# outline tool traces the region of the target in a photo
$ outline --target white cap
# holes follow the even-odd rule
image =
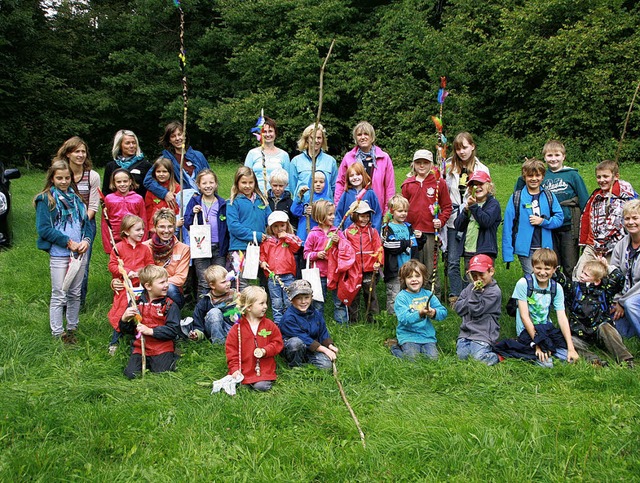
[[[414,154],[413,158],[413,162],[419,159],[426,160],[430,162],[433,162],[433,155],[431,151],[424,149],[420,149],[422,150],[417,150]]]
[[[278,210],[274,211],[269,215],[268,220],[268,226],[270,226],[275,223],[280,222],[289,222],[289,218],[285,211]]]

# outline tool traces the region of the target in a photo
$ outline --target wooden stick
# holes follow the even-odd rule
[[[184,43],[184,12],[178,3],[178,8],[180,16],[180,52],[179,56],[182,75],[183,118],[182,129],[183,141],[182,139],[180,168],[180,216],[182,220],[184,216],[184,161],[186,149],[187,129],[188,92],[187,86],[186,65],[186,57]],[[183,230],[179,229],[179,240],[183,242]]]
[[[355,423],[358,430],[363,447],[366,448],[365,437],[357,417],[354,412],[346,397],[346,395],[342,385],[338,377],[337,368],[335,361],[332,361],[333,375],[336,382],[338,386],[341,396],[351,415]]]
[[[317,154],[315,147],[316,137],[322,109],[323,97],[323,85],[324,71],[335,43],[335,37],[331,43],[329,50],[322,65],[320,72],[319,95],[318,109],[310,142],[311,153],[312,153],[311,183],[309,201],[309,205],[312,206],[314,194],[313,186],[316,167]],[[306,224],[307,232],[310,232],[310,215],[306,215]]]
[[[627,113],[624,125],[622,134],[620,139],[615,157],[615,162],[618,162],[621,149],[622,145],[626,132],[631,112],[635,102],[635,100],[640,89],[640,81],[637,86],[635,91]]]

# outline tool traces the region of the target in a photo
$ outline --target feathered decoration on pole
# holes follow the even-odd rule
[[[265,153],[264,128],[265,130],[264,109],[261,109],[261,113],[257,120],[256,124],[250,131],[256,138],[260,142],[261,148],[262,167],[263,175],[263,180],[264,192],[265,196],[268,194],[266,160]]]

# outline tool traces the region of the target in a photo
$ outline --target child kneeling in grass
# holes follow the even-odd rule
[[[152,372],[174,371],[178,357],[174,352],[174,340],[178,334],[180,325],[180,308],[166,295],[169,287],[167,270],[152,264],[146,266],[139,271],[138,275],[140,282],[144,288],[143,294],[138,298],[137,307],[128,307],[125,311],[119,324],[121,333],[140,334],[133,342],[133,351],[124,372],[129,379],[133,379],[142,372],[143,357],[146,357],[146,366]],[[146,354],[142,354],[142,340],[144,336]]]
[[[468,275],[471,279],[471,283],[464,288],[454,305],[454,310],[463,318],[456,346],[458,358],[464,360],[470,357],[491,366],[499,362],[498,356],[491,348],[498,340],[500,333],[500,327],[498,322],[502,309],[502,291],[493,277],[495,271],[492,258],[487,255],[481,254],[472,257],[469,262]]]
[[[236,291],[231,288],[231,282],[228,272],[224,267],[217,265],[211,265],[204,272],[204,278],[210,289],[209,293],[202,295],[197,303],[193,313],[193,326],[189,333],[189,340],[200,340],[206,337],[214,344],[223,344],[233,324],[230,313],[236,305]]]
[[[313,291],[310,283],[305,280],[296,280],[287,289],[291,303],[285,312],[281,321],[280,326],[284,339],[284,356],[290,367],[296,367],[306,363],[310,363],[319,368],[329,370],[337,356],[338,350],[328,332],[322,312],[314,309],[312,305],[312,295]]]
[[[517,300],[516,327],[517,339],[506,340],[499,343],[494,347],[497,352],[505,357],[515,357],[527,360],[531,360],[544,367],[553,367],[552,355],[569,362],[576,361],[579,357],[574,347],[564,305],[564,293],[562,287],[551,279],[556,270],[558,259],[554,251],[548,248],[542,248],[535,251],[532,256],[532,263],[533,275],[529,275],[533,289],[529,294],[527,276],[520,279],[516,284],[512,297]],[[549,316],[551,305],[556,310],[559,328],[554,327]]]
[[[399,275],[402,289],[395,300],[394,308],[398,321],[396,332],[398,344],[391,347],[392,354],[398,357],[408,359],[415,359],[419,354],[431,359],[438,359],[435,329],[432,324],[431,320],[441,321],[447,317],[447,310],[440,302],[436,296],[424,288],[427,278],[427,269],[425,265],[414,259],[410,259],[400,268]]]
[[[283,347],[282,335],[277,325],[265,316],[267,309],[267,293],[262,287],[250,286],[241,291],[238,301],[238,307],[242,316],[229,332],[226,341],[226,355],[228,370],[228,374],[236,378],[243,374],[242,383],[257,391],[269,391],[276,379],[276,365],[275,356],[280,353]]]

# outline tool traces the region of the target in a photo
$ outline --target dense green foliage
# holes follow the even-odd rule
[[[463,129],[475,133],[490,162],[503,162],[537,154],[543,140],[559,136],[573,152],[573,158],[584,161],[614,156],[626,112],[639,76],[640,10],[636,2],[620,0],[503,0],[483,3],[471,0],[410,0],[365,2],[361,0],[183,0],[189,94],[188,127],[193,144],[212,159],[241,160],[254,141],[249,133],[261,108],[281,124],[280,146],[292,153],[301,130],[313,121],[317,109],[319,69],[333,37],[337,42],[326,72],[322,119],[330,135],[330,153],[340,157],[352,144],[350,130],[357,121],[367,118],[378,130],[379,143],[395,158],[407,159],[414,149],[435,144],[430,116],[438,111],[436,96],[440,75],[448,76],[450,95],[445,104],[445,126],[450,137]],[[110,142],[116,129],[131,128],[139,135],[143,149],[150,157],[158,154],[157,139],[165,122],[182,116],[179,52],[179,17],[172,0],[4,0],[0,5],[0,62],[5,73],[0,82],[0,160],[14,164],[45,165],[64,139],[77,134],[87,139],[99,166],[109,159]],[[621,160],[636,160],[640,155],[640,115],[634,110]]]
[[[279,380],[269,394],[241,390],[234,399],[224,394],[210,395],[211,382],[226,373],[224,351],[205,342],[184,344],[176,374],[149,374],[144,380],[128,381],[122,374],[127,355],[122,347],[114,358],[106,355],[111,329],[106,318],[111,298],[107,260],[98,240],[92,261],[87,310],[81,314],[78,346],[68,347],[50,337],[48,320],[49,274],[47,254],[36,249],[34,234],[35,213],[29,201],[42,188],[43,173],[29,172],[13,183],[16,242],[12,250],[0,252],[0,480],[5,481],[461,481],[636,481],[640,470],[640,386],[637,372],[615,365],[599,369],[582,361],[548,370],[512,359],[493,367],[456,360],[455,345],[460,319],[452,314],[436,325],[441,360],[410,363],[395,359],[381,343],[394,333],[394,318],[382,314],[374,324],[344,327],[329,321],[329,329],[341,351],[337,363],[342,384],[366,435],[367,449],[361,447],[357,432],[331,375],[308,368],[291,370],[279,364]],[[491,166],[499,200],[504,208],[518,165]],[[508,272],[499,261],[496,278],[507,297],[520,274],[516,263]],[[217,165],[222,195],[227,197],[235,165]],[[620,173],[623,179],[638,180],[640,168],[626,165]],[[506,315],[501,318],[503,337],[514,334],[514,320]],[[595,187],[592,166],[578,166],[590,189]],[[639,341],[630,341],[629,349],[639,355]],[[406,166],[396,167],[398,185]]]

